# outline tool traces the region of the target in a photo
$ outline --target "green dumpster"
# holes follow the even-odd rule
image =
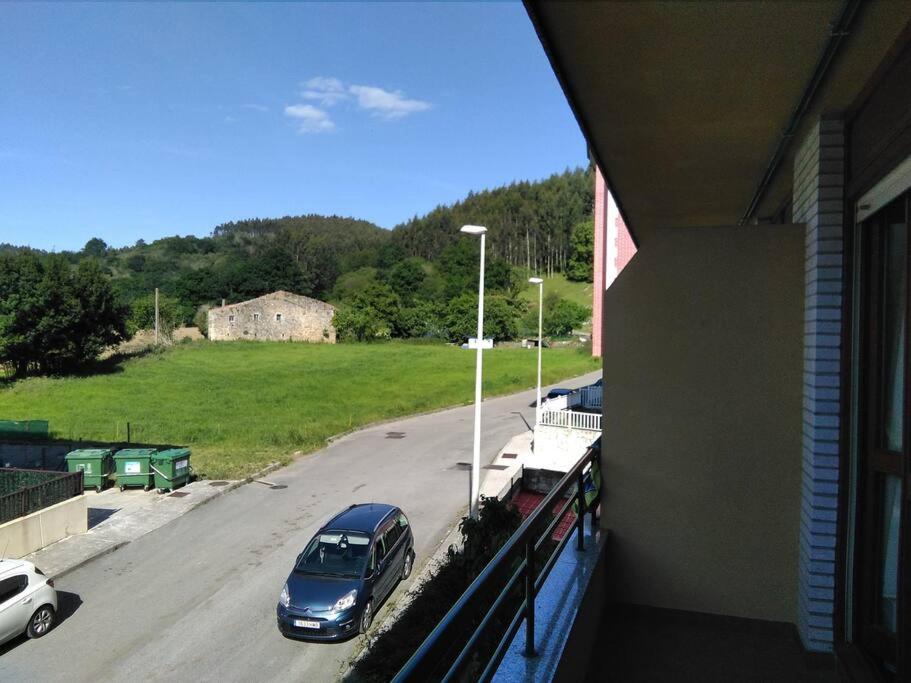
[[[157,450],[152,448],[133,448],[119,450],[114,456],[116,468],[116,481],[121,491],[128,487],[142,486],[146,492],[152,488],[153,478],[150,463],[151,458],[156,455]]]
[[[114,463],[111,449],[77,449],[67,454],[65,458],[68,472],[83,471],[84,489],[95,488],[98,493],[105,487],[114,468]]]
[[[191,470],[189,462],[191,453],[189,449],[183,448],[175,448],[161,451],[152,457],[150,463],[154,478],[154,484],[160,493],[172,490],[188,483]]]

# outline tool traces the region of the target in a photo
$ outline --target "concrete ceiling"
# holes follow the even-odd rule
[[[837,0],[786,2],[591,2],[526,0],[526,7],[579,122],[632,231],[641,244],[656,227],[735,225],[746,211],[792,113],[815,68],[843,3]],[[795,141],[821,112],[841,111],[851,106],[911,18],[911,1],[869,3],[861,7],[827,78],[820,87]],[[790,195],[793,144],[785,158],[754,215],[761,219],[778,211]]]

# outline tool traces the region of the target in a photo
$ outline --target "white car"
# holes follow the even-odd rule
[[[47,578],[34,564],[23,560],[0,560],[0,644],[5,642],[25,632],[29,638],[38,638],[49,632],[54,625],[58,603],[52,580]]]

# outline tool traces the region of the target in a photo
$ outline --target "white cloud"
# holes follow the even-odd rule
[[[360,108],[370,111],[374,116],[387,119],[401,118],[410,114],[427,110],[431,108],[431,104],[425,101],[406,98],[401,91],[388,91],[376,86],[356,85],[350,85],[349,90],[357,99],[357,103]]]
[[[330,77],[313,77],[304,84],[305,89],[301,92],[301,96],[306,99],[319,101],[321,105],[329,107],[334,105],[340,101],[348,99],[349,95],[346,88],[342,82],[338,79]]]
[[[287,105],[284,109],[285,116],[295,119],[299,133],[324,133],[334,131],[335,125],[329,116],[327,112],[308,104]]]
[[[300,94],[303,99],[315,101],[326,109],[345,101],[353,101],[357,108],[368,112],[376,117],[386,119],[397,119],[419,112],[429,110],[432,106],[430,102],[407,98],[401,90],[390,91],[377,86],[367,85],[347,84],[337,78],[319,76],[310,79],[303,84],[303,89]]]

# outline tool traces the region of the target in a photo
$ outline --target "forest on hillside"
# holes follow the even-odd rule
[[[206,307],[243,300],[281,289],[318,298],[337,304],[340,338],[357,340],[392,337],[437,337],[456,341],[469,335],[478,263],[477,242],[459,234],[459,226],[470,223],[488,226],[487,253],[490,328],[498,338],[513,338],[522,331],[531,311],[519,295],[529,274],[561,274],[578,281],[591,281],[593,180],[591,167],[566,171],[537,182],[525,181],[475,193],[388,230],[366,221],[346,217],[309,215],[240,220],[216,226],[208,237],[176,236],[115,248],[94,237],[81,250],[50,254],[16,245],[0,244],[0,271],[9,275],[0,297],[0,330],[15,312],[16,282],[26,282],[16,274],[44,267],[55,273],[67,262],[74,271],[87,262],[108,279],[116,304],[127,314],[126,334],[150,326],[152,291],[160,289],[163,318],[170,327],[194,322],[204,328]],[[549,300],[561,322],[549,321],[551,333],[564,333],[588,315],[578,305]]]

